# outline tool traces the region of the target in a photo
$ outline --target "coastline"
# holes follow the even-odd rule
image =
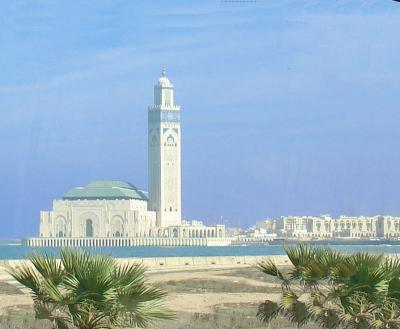
[[[179,270],[205,268],[213,269],[214,268],[228,268],[245,267],[256,266],[256,264],[268,258],[273,260],[278,265],[290,265],[289,258],[285,255],[265,255],[261,256],[207,256],[203,257],[199,256],[191,257],[165,257],[143,258],[131,258],[117,259],[121,264],[134,262],[142,264],[150,270],[166,270],[177,269]]]
[[[123,258],[114,258],[121,264],[138,263],[146,267],[150,272],[155,271],[195,270],[198,269],[218,269],[229,268],[252,267],[263,260],[270,259],[278,266],[288,266],[291,264],[287,255],[260,255],[258,256],[250,255],[244,256],[211,256],[173,257],[145,257],[141,258],[137,257]],[[0,272],[4,271],[8,267],[13,267],[27,261],[27,259],[16,259],[12,260],[0,260]],[[398,258],[399,254],[389,253],[384,253],[385,256],[393,258]],[[0,281],[2,279],[0,274]]]
[[[151,271],[154,270],[185,270],[202,269],[248,267],[254,266],[259,262],[268,258],[273,260],[278,265],[290,265],[289,258],[285,255],[268,255],[258,256],[249,255],[245,256],[204,256],[182,257],[149,257],[139,258],[135,257],[127,258],[114,258],[121,264],[137,263],[141,264]],[[4,269],[8,267],[13,267],[27,261],[27,259],[16,259],[12,260],[0,260],[0,268]]]

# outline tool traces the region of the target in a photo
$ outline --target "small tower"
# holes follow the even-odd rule
[[[154,105],[148,107],[148,164],[149,198],[149,210],[156,211],[156,222],[158,227],[167,227],[181,224],[181,168],[180,107],[174,104],[173,85],[166,76],[165,70],[163,70],[162,75],[154,87]]]

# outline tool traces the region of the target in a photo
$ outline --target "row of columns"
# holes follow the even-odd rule
[[[227,238],[173,238],[165,237],[161,238],[157,237],[151,238],[125,238],[120,238],[29,238],[24,241],[24,245],[28,247],[124,247],[147,246],[207,246],[210,241],[214,245],[218,242],[224,243]]]
[[[211,238],[217,237],[217,233],[218,234],[218,237],[222,237],[222,231],[223,230],[219,229],[218,233],[215,228],[209,229],[210,228],[202,229],[194,229],[190,228],[189,230],[188,228],[188,234],[189,238],[195,238],[200,237],[200,238],[204,237]],[[183,235],[186,235],[186,232],[184,228],[183,231]]]

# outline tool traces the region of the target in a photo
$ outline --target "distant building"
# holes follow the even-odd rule
[[[206,226],[200,221],[182,221],[181,214],[181,150],[180,107],[174,103],[174,88],[164,71],[154,87],[154,104],[148,107],[148,165],[149,191],[148,195],[130,183],[115,180],[97,181],[92,182],[83,187],[77,187],[65,193],[61,199],[54,200],[52,210],[40,212],[40,238],[27,239],[27,245],[59,246],[63,245],[84,246],[183,245],[230,245],[230,239],[225,237],[225,225]]]
[[[275,227],[275,231],[280,237],[293,238],[352,238],[356,239],[365,238],[400,238],[400,217],[390,216],[341,216],[338,218],[333,218],[329,215],[321,215],[319,216],[283,216],[276,220],[271,220],[269,225]]]
[[[272,219],[263,219],[265,220],[257,221],[256,224],[256,229],[265,229],[267,232],[272,233],[270,232],[275,232],[276,228],[276,220]]]
[[[81,238],[88,237],[127,237],[150,236],[156,233],[156,213],[153,211],[148,211],[147,196],[131,184],[119,181],[94,181],[83,187],[74,188],[63,195],[62,199],[53,201],[53,207],[52,211],[41,211],[40,216],[40,237],[77,237]]]

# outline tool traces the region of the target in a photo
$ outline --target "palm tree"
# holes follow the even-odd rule
[[[61,251],[61,259],[57,260],[54,256],[43,253],[33,254],[30,258],[30,263],[25,263],[18,268],[10,269],[10,274],[19,282],[31,290],[36,318],[51,320],[55,329],[67,329],[72,328],[85,329],[146,327],[152,320],[173,318],[173,314],[163,306],[163,299],[165,292],[157,288],[148,286],[144,278],[145,270],[143,266],[136,264],[121,265],[111,257],[104,255],[96,255],[77,250],[65,249]]]
[[[300,327],[311,321],[317,323],[320,328],[347,328],[351,329],[376,328],[400,329],[400,261],[396,259],[390,259],[383,256],[364,253],[344,254],[331,249],[312,247],[308,245],[301,244],[292,247],[284,246],[285,250],[293,266],[287,273],[280,269],[270,260],[259,263],[257,267],[266,274],[271,275],[281,280],[282,292],[280,303],[267,300],[259,306],[258,317],[263,321],[268,323],[277,316],[284,316]]]

